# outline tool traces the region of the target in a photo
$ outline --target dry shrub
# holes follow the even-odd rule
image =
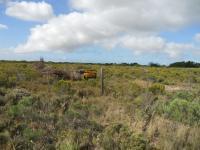
[[[4,150],[5,148],[5,150],[10,149],[11,149],[10,138],[9,132],[7,131],[3,131],[5,132],[0,132],[0,149]]]
[[[165,90],[165,86],[161,84],[156,83],[152,85],[149,89],[149,91],[150,91],[155,94],[164,94]]]
[[[21,89],[17,88],[15,89],[14,89],[8,92],[5,96],[5,100],[8,102],[10,102],[15,105],[18,104],[19,101],[24,97],[30,96],[30,92],[25,89]]]
[[[133,132],[127,127],[122,124],[115,124],[107,127],[105,129],[103,132],[104,133],[99,134],[98,139],[98,145],[99,149],[112,150],[110,149],[117,150],[133,149],[136,150],[144,150],[150,147],[148,142],[142,134],[137,134]]]
[[[147,134],[150,140],[151,144],[155,146],[157,149],[168,150],[172,150],[176,149],[179,150],[186,149],[193,150],[191,149],[197,150],[200,146],[199,139],[200,141],[200,128],[198,127],[192,127],[184,125],[179,123],[173,122],[169,120],[159,117],[155,117],[151,122],[149,125],[147,130]]]

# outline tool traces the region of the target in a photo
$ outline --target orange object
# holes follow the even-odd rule
[[[84,75],[84,79],[88,79],[91,78],[95,79],[97,77],[97,73],[96,70],[85,70],[83,74]]]

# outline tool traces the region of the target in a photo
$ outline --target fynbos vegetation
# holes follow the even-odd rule
[[[52,150],[56,149],[61,150],[152,150],[183,150],[198,150],[200,146],[200,71],[198,68],[177,68],[159,67],[153,64],[149,67],[135,65],[116,65],[112,64],[103,66],[104,70],[104,95],[101,97],[101,84],[99,76],[102,65],[83,64],[47,63],[43,62],[38,63],[14,62],[0,62],[0,149],[4,150],[24,150],[47,149]],[[85,80],[84,77],[78,74],[79,69],[88,69],[97,71],[97,78]]]

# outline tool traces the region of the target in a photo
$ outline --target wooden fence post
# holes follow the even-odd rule
[[[104,79],[103,68],[101,67],[100,77],[101,87],[101,96],[105,95],[104,94]]]

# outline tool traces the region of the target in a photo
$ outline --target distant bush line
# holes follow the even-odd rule
[[[191,61],[186,61],[188,62],[182,61],[184,62],[176,62],[169,65],[169,67],[175,67],[188,68],[199,68],[200,67],[200,63],[193,62]]]
[[[52,64],[56,63],[57,64],[77,64],[94,65],[103,65],[110,66],[114,65],[119,66],[135,66],[139,67],[143,66],[143,67],[147,66],[152,67],[168,67],[185,68],[200,68],[200,63],[195,62],[191,61],[187,61],[175,62],[168,65],[162,65],[158,63],[151,62],[147,65],[143,65],[135,62],[133,63],[89,63],[73,62],[57,62],[47,61],[44,63]],[[38,61],[28,61],[24,60],[20,61],[10,60],[0,60],[0,63],[6,62],[13,63],[35,63]]]

